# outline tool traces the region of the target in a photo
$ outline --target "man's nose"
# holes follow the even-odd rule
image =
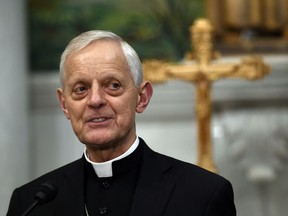
[[[97,86],[96,87],[92,87],[91,89],[90,96],[88,104],[89,107],[94,108],[100,108],[104,106],[105,106],[106,102],[105,96],[105,92],[101,87]]]

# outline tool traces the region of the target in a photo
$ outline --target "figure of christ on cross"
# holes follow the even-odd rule
[[[143,61],[143,68],[145,79],[155,83],[159,83],[164,82],[170,79],[179,79],[194,83],[196,90],[196,107],[198,150],[198,165],[213,172],[218,172],[213,158],[213,152],[211,138],[211,86],[213,82],[222,78],[240,78],[250,80],[255,80],[263,78],[266,75],[270,73],[270,68],[262,60],[259,56],[251,56],[243,58],[240,63],[226,63],[218,64],[212,61],[218,54],[213,51],[212,36],[213,29],[209,21],[205,19],[198,19],[190,28],[192,44],[194,48],[194,52],[189,53],[186,57],[188,60],[180,64],[169,63],[156,60],[149,60]],[[195,59],[195,63],[191,63],[190,59]]]

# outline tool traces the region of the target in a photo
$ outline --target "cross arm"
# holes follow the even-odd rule
[[[265,76],[269,74],[271,72],[271,68],[266,64],[264,62],[260,56],[250,56],[243,58],[241,63],[237,65],[236,70],[234,73],[232,73],[230,77],[233,78],[242,78],[248,80],[254,80],[261,79]]]
[[[255,80],[263,78],[266,75],[270,73],[270,67],[262,61],[264,60],[258,56],[250,56],[243,58],[240,63],[226,63],[214,64],[212,63],[208,65],[205,71],[206,76],[208,80],[213,81],[220,80],[218,79],[225,78],[241,78],[249,80]]]
[[[158,83],[164,82],[170,79],[181,79],[187,81],[196,81],[200,79],[205,79],[210,81],[214,81],[218,80],[222,78],[241,78],[249,80],[255,80],[263,78],[266,75],[270,73],[270,67],[264,63],[261,57],[257,56],[249,56],[242,59],[240,63],[211,63],[207,65],[196,64],[188,62],[181,64],[177,64],[167,63],[162,61],[156,60],[148,60],[143,62],[144,78],[151,81],[151,82]]]

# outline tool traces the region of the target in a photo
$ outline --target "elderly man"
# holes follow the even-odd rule
[[[136,113],[142,113],[148,105],[153,92],[151,83],[142,79],[142,72],[141,63],[135,51],[119,37],[111,32],[101,31],[88,31],[71,40],[62,55],[60,65],[60,75],[62,86],[57,92],[62,109],[66,117],[70,122],[77,137],[86,147],[82,158],[46,174],[27,184],[17,189],[13,193],[7,215],[12,216],[21,215],[33,202],[35,194],[41,205],[26,211],[30,215],[46,216],[50,215],[67,216],[96,215],[135,216],[235,216],[236,212],[233,199],[233,190],[231,184],[224,178],[195,166],[152,151],[136,133],[135,117]],[[41,193],[37,193],[39,186],[44,183],[48,188],[58,188],[58,193],[52,194],[48,203],[42,203]]]

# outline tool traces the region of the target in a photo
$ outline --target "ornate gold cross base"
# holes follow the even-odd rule
[[[212,39],[212,27],[209,21],[205,19],[198,19],[193,26],[190,27],[192,42],[194,46],[194,52],[187,55],[188,60],[181,64],[176,64],[164,62],[156,60],[151,60],[143,61],[144,78],[154,83],[161,83],[171,79],[179,79],[194,83],[196,87],[196,111],[197,121],[198,143],[198,165],[213,172],[217,171],[213,157],[213,153],[211,141],[211,85],[213,82],[222,78],[241,78],[249,80],[256,80],[262,78],[270,72],[270,68],[262,60],[259,56],[251,56],[242,59],[242,62],[238,63],[216,64],[212,62],[216,55],[212,48],[213,48]],[[195,59],[196,63],[192,62],[191,59]]]

